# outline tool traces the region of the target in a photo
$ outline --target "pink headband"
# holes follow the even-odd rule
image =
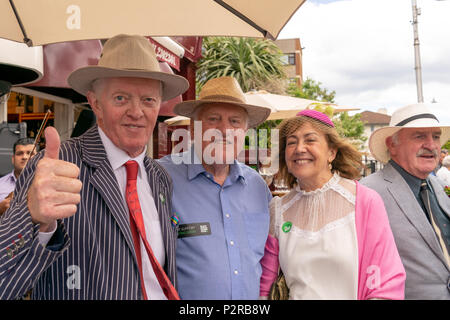
[[[314,110],[309,109],[305,109],[296,114],[296,116],[304,116],[312,118],[321,122],[328,126],[335,128],[333,127],[335,127],[333,122],[332,122],[328,116],[321,112]]]

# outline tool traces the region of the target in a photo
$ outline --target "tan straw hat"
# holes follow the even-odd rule
[[[392,136],[398,131],[404,128],[441,128],[440,146],[444,145],[450,137],[450,126],[442,126],[436,116],[432,113],[428,106],[422,103],[415,104],[408,105],[398,109],[392,114],[391,120],[389,126],[380,128],[374,131],[371,135],[369,141],[369,149],[373,156],[378,160],[384,163],[388,162],[390,158],[387,147],[385,142],[386,138]]]
[[[226,76],[226,77],[215,78],[206,82],[200,91],[198,100],[190,100],[177,104],[174,108],[174,113],[191,118],[194,116],[196,108],[206,103],[226,103],[239,106],[245,109],[248,114],[248,127],[250,128],[255,127],[266,120],[272,111],[269,107],[265,107],[247,104],[245,96],[239,84],[235,78]]]
[[[100,78],[123,77],[130,77],[154,79],[163,82],[162,102],[180,95],[188,89],[189,85],[188,81],[184,78],[180,76],[167,73],[161,71],[159,65],[154,49],[148,39],[142,36],[121,34],[109,39],[104,45],[102,53],[97,66],[89,66],[78,69],[72,72],[69,76],[67,80],[70,86],[76,91],[84,95],[90,90],[93,81]]]

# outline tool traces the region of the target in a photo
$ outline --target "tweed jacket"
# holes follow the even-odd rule
[[[434,231],[421,207],[407,183],[392,165],[388,163],[383,169],[361,180],[361,183],[377,191],[381,196],[384,202],[395,241],[406,272],[405,299],[450,299],[450,267],[447,265]],[[430,181],[440,206],[446,215],[450,215],[450,201],[436,177],[429,175]]]
[[[0,219],[0,299],[19,299],[32,288],[32,299],[142,299],[139,272],[129,222],[128,211],[99,135],[96,125],[80,137],[69,140],[61,145],[59,159],[74,163],[80,168],[79,178],[82,182],[81,199],[76,213],[71,217],[58,221],[58,228],[54,237],[60,234],[60,245],[55,247],[43,247],[38,240],[39,226],[32,223],[27,204],[27,190],[34,176],[36,164],[43,156],[43,152],[32,158],[19,178],[11,207]],[[176,285],[175,248],[176,240],[176,230],[170,222],[172,183],[166,171],[152,159],[145,157],[144,162],[153,198],[159,215],[166,256],[165,270],[172,283]]]

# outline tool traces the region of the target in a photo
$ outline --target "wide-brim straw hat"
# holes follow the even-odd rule
[[[248,114],[248,128],[256,127],[267,119],[271,112],[271,108],[260,106],[247,104],[245,96],[239,84],[235,78],[226,76],[226,77],[215,78],[210,80],[205,83],[200,92],[197,100],[190,100],[179,103],[174,108],[174,112],[175,114],[192,118],[194,117],[196,108],[207,103],[225,103],[239,106],[245,109]]]
[[[440,146],[444,145],[450,137],[450,126],[442,126],[436,116],[431,111],[428,106],[422,103],[408,105],[398,109],[392,114],[389,126],[385,127],[379,128],[372,133],[369,140],[369,149],[374,158],[383,163],[389,162],[390,157],[386,143],[386,138],[390,137],[403,128],[441,128]]]
[[[162,81],[162,101],[166,101],[183,93],[188,89],[189,85],[188,81],[184,78],[180,76],[163,72],[160,69],[154,48],[146,37],[135,35],[127,35],[121,34],[109,39],[104,45],[100,59],[97,66],[88,66],[77,69],[70,74],[67,80],[70,86],[76,91],[85,96],[89,90],[92,90],[92,82],[100,78],[125,77],[146,78]]]

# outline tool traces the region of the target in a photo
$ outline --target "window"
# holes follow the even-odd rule
[[[282,62],[286,65],[295,65],[295,53],[287,53],[289,54],[284,54],[281,58]]]

